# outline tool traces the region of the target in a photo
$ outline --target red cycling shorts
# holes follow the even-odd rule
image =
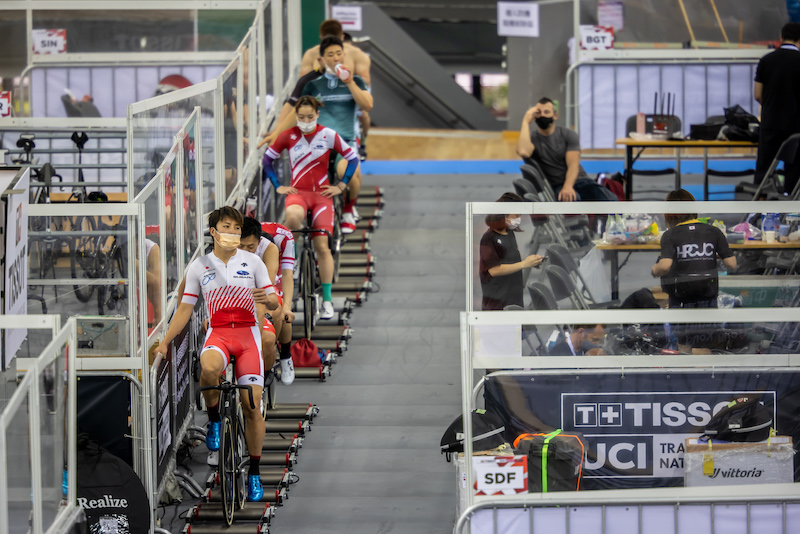
[[[267,318],[265,318],[264,325],[262,329],[265,332],[269,332],[273,334],[273,335],[277,335],[276,330],[271,320]]]
[[[326,230],[333,234],[334,216],[333,200],[322,196],[319,192],[299,190],[297,194],[288,194],[285,201],[285,206],[298,205],[302,207],[305,212],[312,211],[312,215],[311,228],[319,230]]]
[[[264,367],[261,350],[261,338],[258,325],[248,327],[244,326],[235,328],[227,327],[211,327],[207,332],[201,355],[210,349],[222,354],[225,368],[231,362],[231,355],[235,357],[234,373],[238,385],[250,385],[263,387],[264,379]]]

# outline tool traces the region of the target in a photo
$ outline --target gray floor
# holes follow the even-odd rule
[[[493,199],[506,189],[507,177],[487,176],[370,176],[367,183],[385,188],[385,214],[372,242],[380,292],[371,294],[367,303],[354,311],[352,325],[355,331],[348,351],[333,368],[333,375],[326,384],[301,382],[278,392],[289,402],[315,401],[322,410],[306,440],[296,470],[301,478],[276,516],[274,531],[284,534],[341,533],[450,533],[455,519],[455,471],[438,451],[442,432],[461,411],[458,316],[465,306],[464,202]]]

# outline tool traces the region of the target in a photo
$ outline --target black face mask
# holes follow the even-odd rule
[[[549,128],[552,124],[554,120],[553,117],[547,117],[541,116],[537,118],[536,117],[535,121],[537,125],[540,129],[545,130]]]

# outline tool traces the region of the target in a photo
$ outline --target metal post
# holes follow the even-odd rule
[[[281,94],[285,81],[283,78],[283,44],[284,40],[283,11],[282,0],[272,0],[271,6],[271,23],[269,28],[271,33],[272,77],[272,93],[274,97],[274,102],[273,106],[280,106]],[[290,28],[286,28],[286,38],[292,39]],[[291,51],[291,39],[290,41],[290,53]],[[291,15],[291,11],[287,14]]]
[[[33,521],[33,534],[43,533],[42,500],[42,467],[41,428],[39,398],[39,379],[41,371],[38,365],[28,372],[34,375],[28,393],[28,412],[30,459]]]
[[[217,78],[217,87],[214,93],[214,128],[215,132],[214,141],[215,146],[214,150],[215,166],[214,170],[215,176],[215,195],[214,209],[224,206],[226,196],[224,175],[225,171],[224,144],[224,107],[223,103],[224,83],[222,76]]]
[[[9,517],[9,509],[8,504],[9,500],[8,487],[8,474],[5,470],[0,475],[0,531],[5,532],[10,532]],[[7,466],[6,429],[4,425],[0,424],[0,465]]]

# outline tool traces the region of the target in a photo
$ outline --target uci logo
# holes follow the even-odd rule
[[[237,274],[241,276],[248,276],[251,274],[247,271],[243,271],[243,270],[241,271],[237,271],[236,275]]]
[[[206,285],[216,277],[216,274],[207,274],[203,277],[202,281],[202,285]]]

